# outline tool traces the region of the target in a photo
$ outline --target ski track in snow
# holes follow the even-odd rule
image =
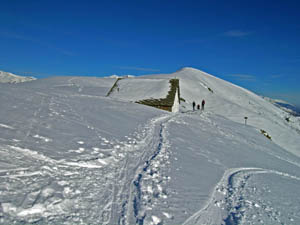
[[[107,160],[97,156],[75,161],[57,160],[52,159],[34,150],[13,146],[6,146],[7,149],[13,150],[18,159],[20,154],[39,162],[40,167],[0,171],[0,178],[18,181],[20,179],[30,179],[34,182],[49,176],[55,179],[59,178],[59,181],[43,185],[33,191],[28,191],[20,208],[8,202],[2,204],[2,211],[19,220],[25,220],[30,223],[40,221],[46,218],[48,222],[54,220],[55,216],[73,217],[76,222],[76,213],[67,214],[85,208],[80,206],[88,196],[81,196],[83,191],[78,187],[72,187],[69,178],[82,179],[88,180],[87,189],[93,183],[94,188],[99,185],[107,184],[100,192],[111,193],[104,197],[106,203],[99,215],[94,215],[93,221],[98,221],[102,224],[116,223],[120,225],[127,225],[136,224],[141,225],[148,224],[154,225],[163,224],[162,219],[157,215],[153,215],[151,209],[156,206],[152,199],[168,198],[166,192],[161,185],[163,177],[159,170],[163,164],[160,160],[168,161],[168,152],[167,127],[169,121],[175,121],[177,117],[188,116],[183,114],[166,114],[153,119],[143,127],[132,137],[127,139],[134,144],[115,143],[112,152],[116,153]],[[250,203],[240,200],[240,195],[249,177],[259,173],[271,173],[300,181],[300,178],[277,171],[258,168],[237,168],[227,170],[216,187],[205,207],[186,220],[182,225],[211,224],[218,224],[221,220],[225,225],[240,224],[243,218],[243,213]],[[67,103],[68,110],[78,117],[77,122],[91,130],[98,136],[100,140],[109,143],[106,139],[101,138],[99,131],[90,124]],[[30,136],[47,142],[52,139],[36,134]],[[104,171],[112,171],[104,180],[100,178]],[[86,142],[78,140],[77,144],[82,147]],[[94,181],[91,176],[98,176],[99,181]],[[38,116],[42,105],[34,114]],[[32,128],[36,121],[32,120],[30,124]],[[27,137],[32,133],[32,129],[28,130]],[[166,211],[161,214],[171,217]],[[59,186],[59,188],[52,188],[52,186]],[[251,206],[256,207],[254,202]],[[91,195],[96,196],[97,192]],[[80,169],[88,170],[84,172]]]
[[[148,170],[154,169],[150,166],[153,166],[153,162],[156,158],[161,152],[163,145],[165,137],[164,132],[165,127],[164,123],[160,123],[159,137],[159,141],[157,146],[151,157],[145,162],[141,172],[139,172],[136,178],[133,183],[134,183],[135,189],[134,199],[133,201],[134,215],[137,224],[142,225],[144,224],[144,220],[146,216],[146,215],[143,211],[141,214],[142,208],[142,180]],[[153,223],[157,224],[158,219],[154,219]],[[153,170],[149,173],[153,174]],[[153,218],[157,218],[159,217],[155,217]]]
[[[135,148],[139,150],[135,152],[135,156],[127,156],[121,168],[114,187],[114,198],[113,202],[119,204],[112,207],[112,218],[116,217],[116,221],[121,225],[140,224],[138,225],[144,224],[144,219],[147,217],[146,210],[152,204],[144,200],[148,195],[154,193],[148,193],[144,191],[146,188],[143,182],[148,172],[154,180],[161,178],[158,174],[159,159],[156,165],[154,162],[159,154],[167,154],[166,150],[163,146],[165,142],[164,137],[164,128],[168,120],[174,116],[172,114],[161,116],[150,121],[150,123],[142,130],[142,134],[147,135],[139,142],[137,142]],[[155,216],[148,216],[154,223],[159,221],[159,218]],[[159,193],[158,191],[155,195],[163,195],[161,188]],[[121,186],[117,184],[121,182]],[[160,183],[160,180],[156,181]],[[162,148],[164,152],[162,153]]]
[[[0,129],[1,127],[4,128],[13,130],[15,129],[11,126],[4,124],[0,123]]]
[[[24,169],[6,170],[0,172],[1,179],[5,179],[10,183],[1,187],[1,195],[9,192],[23,183],[29,186],[23,191],[26,193],[22,204],[16,205],[13,203],[0,203],[0,224],[3,219],[4,214],[10,217],[5,221],[26,221],[30,223],[45,221],[52,224],[61,223],[63,217],[68,218],[63,224],[71,224],[80,222],[80,218],[86,217],[76,212],[80,210],[84,212],[85,204],[89,204],[90,200],[92,196],[102,196],[102,201],[106,201],[105,207],[93,215],[94,211],[90,216],[91,223],[112,224],[118,216],[118,209],[114,212],[114,206],[123,200],[123,195],[128,189],[128,174],[131,164],[127,163],[131,160],[130,155],[134,156],[132,160],[135,161],[140,158],[140,154],[136,152],[141,146],[144,150],[142,155],[147,156],[146,140],[139,137],[148,134],[147,127],[143,129],[143,135],[136,133],[137,137],[128,138],[128,143],[120,142],[115,143],[107,140],[99,135],[104,132],[94,127],[89,123],[68,104],[65,103],[68,112],[70,112],[78,119],[70,121],[79,124],[93,131],[99,138],[99,142],[113,145],[111,150],[112,156],[107,159],[102,159],[101,155],[78,161],[55,160],[31,149],[14,146],[6,146],[1,152],[10,152],[15,155],[15,158],[21,159],[25,157],[29,161],[33,161],[32,166]],[[53,98],[43,97],[39,107],[33,113],[33,118],[29,120],[28,130],[23,140],[24,141],[31,137],[47,142],[52,140],[39,134],[39,130],[34,128],[39,122],[40,113],[45,106],[45,104],[49,105],[50,116],[63,116],[62,112],[58,112]],[[82,180],[84,184],[77,187],[76,183],[71,181]],[[114,178],[121,178],[123,187],[117,190],[120,180]],[[84,141],[76,141],[80,146],[85,145]],[[119,171],[119,163],[124,163],[120,173]],[[141,138],[140,143],[136,144],[135,138]],[[97,203],[95,198],[89,207]],[[97,152],[100,149],[95,147],[92,149]],[[12,128],[1,124],[3,128]],[[150,139],[151,135],[149,134],[145,137]],[[96,192],[97,187],[103,187]],[[82,146],[79,150],[85,150]],[[141,160],[136,167],[140,166]],[[64,102],[59,102],[60,106]],[[111,171],[107,174],[105,171]],[[57,217],[59,220],[55,222]]]
[[[0,177],[14,182],[23,182],[28,184],[30,179],[32,180],[30,184],[36,186],[34,189],[28,189],[21,206],[16,206],[11,203],[1,203],[2,211],[18,221],[26,221],[30,223],[38,222],[46,218],[48,222],[55,221],[55,217],[73,217],[73,223],[81,217],[75,213],[79,210],[84,210],[84,201],[98,194],[109,193],[103,199],[107,202],[98,215],[91,215],[93,222],[97,221],[102,224],[109,224],[116,223],[120,225],[138,224],[139,225],[150,224],[154,225],[163,224],[158,215],[152,215],[151,210],[155,205],[150,199],[168,198],[161,184],[162,176],[159,171],[162,164],[159,160],[168,160],[168,154],[167,125],[172,120],[176,120],[176,116],[186,116],[183,114],[166,114],[153,119],[143,127],[132,137],[127,139],[132,143],[130,144],[116,142],[111,150],[114,154],[109,158],[103,159],[97,156],[75,161],[55,160],[31,149],[14,146],[5,146],[15,154],[16,158],[28,157],[38,165],[32,168],[0,170]],[[240,200],[240,194],[249,177],[259,173],[271,173],[300,181],[300,178],[277,171],[258,168],[236,168],[227,170],[213,192],[206,206],[185,221],[183,225],[210,224],[217,224],[221,221],[228,225],[241,223],[245,209],[251,204],[251,207],[259,207],[254,204]],[[101,131],[90,124],[68,104],[64,103],[67,108],[77,119],[73,121],[93,131],[101,142],[110,143],[106,139],[101,137]],[[33,128],[37,120],[32,119],[29,124],[29,128],[24,140],[30,136],[45,142],[53,141],[51,139],[38,134],[40,132]],[[87,182],[86,189],[79,188],[71,184],[70,178]],[[57,116],[62,115],[54,107],[54,100],[52,97],[49,104],[53,114]],[[43,98],[41,105],[34,113],[34,118],[38,117],[47,100]],[[90,190],[96,190],[97,186],[106,183],[105,187],[97,192],[89,194]],[[40,180],[47,177],[52,178],[50,183],[44,183]],[[76,141],[79,146],[83,146],[86,142],[80,140]],[[105,171],[111,171],[107,176],[101,177]],[[84,151],[84,146],[78,149],[69,151]],[[38,181],[42,182],[41,187],[33,183]],[[162,213],[172,217],[166,211]],[[86,195],[83,194],[84,189],[87,191]],[[91,177],[97,176],[96,181]],[[219,217],[215,217],[218,210]],[[3,128],[9,128],[1,124]],[[94,200],[92,204],[98,204]],[[150,178],[151,182],[146,181]],[[8,190],[9,186],[4,187]]]
[[[39,222],[44,220],[48,223],[54,224],[61,223],[62,217],[69,218],[70,222],[64,222],[64,224],[72,224],[76,222],[77,215],[76,211],[80,209],[84,212],[85,204],[89,202],[89,195],[96,196],[103,193],[110,193],[110,188],[112,184],[113,177],[100,175],[107,170],[117,170],[109,165],[104,163],[99,164],[97,159],[92,159],[85,162],[71,162],[59,161],[52,159],[32,150],[13,146],[7,146],[8,151],[17,158],[23,158],[25,157],[34,162],[32,167],[22,169],[10,170],[5,170],[0,172],[1,179],[10,182],[6,185],[2,183],[1,188],[1,194],[9,193],[23,183],[26,184],[26,188],[22,188],[25,194],[23,203],[19,206],[12,203],[2,203],[3,213],[10,216],[11,221],[27,221],[28,223]],[[109,210],[112,201],[108,194],[107,204],[102,211],[101,215],[91,215],[91,221],[106,224],[110,224]],[[82,180],[85,184],[78,186],[75,181]],[[98,185],[103,188],[93,193]],[[61,218],[55,223],[55,217]],[[74,218],[72,223],[70,219]]]
[[[152,164],[153,162],[162,151],[164,140],[164,128],[169,118],[172,118],[173,114],[164,114],[163,116],[153,119],[143,127],[132,137],[127,139],[130,144],[120,142],[114,144],[111,158],[105,160],[97,156],[74,161],[65,160],[56,160],[46,156],[40,152],[30,149],[17,146],[6,146],[7,152],[11,152],[15,157],[20,159],[26,157],[28,161],[34,161],[33,166],[19,170],[7,170],[0,173],[1,179],[5,179],[12,184],[6,185],[7,191],[2,189],[1,194],[7,192],[12,186],[19,185],[19,182],[25,183],[29,186],[23,191],[26,193],[22,204],[6,203],[1,204],[2,210],[5,215],[9,215],[11,221],[26,221],[30,223],[45,221],[48,223],[55,224],[55,218],[60,218],[57,223],[64,217],[69,219],[65,220],[64,224],[72,224],[72,222],[80,222],[80,218],[85,216],[76,213],[80,210],[84,211],[85,203],[90,197],[87,196],[107,195],[100,199],[107,201],[105,205],[97,215],[90,215],[91,221],[103,224],[132,224],[132,222],[139,224],[143,224],[145,206],[142,197],[146,195],[143,191],[143,187],[142,180],[151,169],[151,176],[156,176],[159,164]],[[38,134],[38,130],[34,130],[34,126],[39,121],[31,120],[29,124],[29,128],[24,140],[31,137],[47,142],[52,140]],[[77,117],[79,123],[93,130],[100,138],[100,134],[97,129],[92,127],[82,116],[78,114],[69,106],[68,110],[73,112]],[[72,182],[72,180],[84,180],[87,189],[78,186],[77,182]],[[153,215],[149,217],[156,225],[160,221],[159,217]],[[35,111],[34,116],[38,118],[41,107]],[[103,187],[100,190],[92,193],[98,185]],[[77,141],[80,147],[84,145],[84,141]],[[105,171],[111,171],[106,176],[102,176]],[[97,204],[96,199],[90,204]],[[112,163],[108,163],[108,160],[112,160]],[[102,138],[101,141],[108,142]]]
[[[248,209],[253,207],[260,208],[261,206],[260,204],[243,199],[243,196],[244,189],[248,179],[252,176],[258,174],[274,174],[291,179],[295,180],[300,181],[300,177],[295,176],[285,173],[277,171],[260,168],[233,168],[225,171],[224,175],[220,181],[216,186],[210,198],[205,206],[200,210],[187,219],[182,225],[202,225],[219,224],[232,225],[243,224],[244,215]],[[271,218],[273,213],[269,211],[268,206],[265,206],[266,210],[270,215],[267,215]],[[279,218],[274,217],[276,218],[273,220],[278,222]]]

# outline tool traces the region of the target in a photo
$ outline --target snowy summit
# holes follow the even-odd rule
[[[27,82],[17,85],[0,85],[0,224],[72,224],[167,225],[244,224],[300,224],[300,137],[300,120],[289,113],[250,91],[193,68],[184,68],[172,74],[160,74],[137,77],[98,78],[92,77],[56,77]]]
[[[33,77],[29,77],[19,76],[8,72],[0,71],[0,83],[18,83],[30,81],[35,80],[37,79]]]

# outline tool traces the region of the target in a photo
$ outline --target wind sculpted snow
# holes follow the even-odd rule
[[[299,206],[300,160],[290,149],[291,145],[287,144],[285,149],[272,140],[277,136],[271,131],[272,141],[264,137],[257,127],[231,121],[236,117],[228,118],[229,113],[221,116],[215,111],[221,108],[213,105],[223,101],[225,106],[234,100],[227,98],[213,100],[218,92],[216,84],[211,81],[200,79],[208,106],[204,111],[192,111],[189,102],[201,93],[188,92],[188,86],[194,77],[184,69],[185,80],[182,74],[176,74],[180,79],[182,96],[186,99],[186,103],[180,105],[180,113],[170,113],[146,106],[133,103],[127,100],[105,97],[116,80],[111,78],[58,77],[14,85],[0,85],[0,224],[69,224],[172,225],[183,224],[187,225],[218,224],[300,224]],[[271,108],[267,110],[277,113],[276,109]],[[260,125],[265,126],[264,119]],[[243,115],[243,108],[239,115]]]

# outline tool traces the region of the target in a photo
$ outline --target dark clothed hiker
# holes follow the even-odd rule
[[[193,107],[193,112],[195,109],[195,105],[197,104],[193,101],[192,105]]]
[[[201,109],[204,110],[205,102],[204,98],[202,101],[202,105],[201,103],[202,107]]]

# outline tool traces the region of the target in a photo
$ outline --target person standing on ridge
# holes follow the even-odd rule
[[[195,106],[196,104],[194,100],[192,104],[193,108],[193,112],[195,110]]]
[[[205,100],[203,98],[202,102],[201,106],[202,104],[202,108],[200,109],[204,110]]]
[[[197,110],[200,110],[200,105],[198,103],[197,108]]]

